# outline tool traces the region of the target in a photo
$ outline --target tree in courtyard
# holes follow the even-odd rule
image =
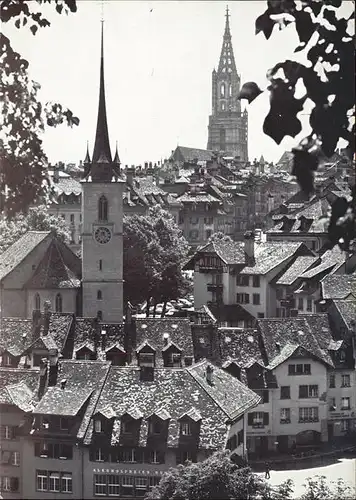
[[[213,233],[208,240],[208,243],[217,241],[218,242],[231,242],[233,241],[231,237],[230,236],[225,234],[222,232],[216,232],[218,233]]]
[[[326,500],[353,500],[356,496],[356,489],[350,486],[341,478],[335,481],[327,482],[326,476],[318,476],[307,477],[307,483],[303,485],[306,490],[300,498],[300,500],[317,500],[321,499]]]
[[[9,38],[0,32],[0,94],[2,122],[2,138],[0,138],[0,211],[4,211],[9,217],[20,211],[26,211],[33,202],[46,200],[51,191],[47,170],[48,162],[47,156],[43,149],[41,136],[47,126],[56,126],[65,122],[70,126],[79,125],[79,119],[68,109],[57,103],[41,103],[38,99],[39,84],[30,79],[28,73],[29,62],[13,49]],[[29,2],[14,0],[0,0],[0,21],[3,25],[7,23],[13,23],[17,29],[28,29],[35,35],[39,28],[50,27],[50,22],[42,15],[41,6],[46,3],[54,6],[57,13],[63,13],[76,12],[76,2],[72,0],[38,0]]]
[[[354,11],[349,15],[344,15],[345,3],[354,7],[354,2],[342,2],[342,0],[267,0],[267,10],[256,19],[256,34],[262,32],[268,40],[275,28],[283,29],[293,22],[299,38],[299,43],[294,52],[302,52],[307,56],[308,64],[304,64],[291,60],[278,63],[267,72],[269,83],[267,88],[270,98],[270,110],[264,121],[263,131],[279,145],[285,136],[296,137],[301,131],[302,127],[298,116],[307,101],[313,105],[309,121],[312,131],[292,151],[294,156],[292,173],[305,193],[310,194],[314,189],[314,174],[322,156],[331,157],[335,151],[340,138],[345,141],[351,162],[355,152],[355,126],[354,122],[355,100],[354,77]],[[340,248],[347,250],[355,238],[355,218],[356,194],[354,189],[352,201],[341,198],[334,202],[328,230],[331,244],[339,244]],[[242,86],[239,99],[247,99],[250,104],[262,91],[255,82],[248,82]],[[299,96],[298,92],[301,87],[303,95]]]
[[[163,500],[183,499],[187,500],[206,499],[240,499],[287,500],[291,497],[292,481],[288,480],[278,487],[272,487],[263,479],[245,466],[239,466],[231,460],[229,451],[223,452],[217,452],[203,462],[181,465],[164,473],[159,484],[146,495],[147,500]]]
[[[164,304],[162,316],[165,312],[165,306],[168,300],[175,299],[184,294],[187,283],[180,267],[187,254],[188,245],[169,212],[158,206],[151,209],[147,215],[143,216],[124,216],[123,249],[124,277],[124,291],[125,305],[129,302],[135,305],[147,300],[147,315],[149,315],[149,308],[152,300],[154,306],[162,300]]]
[[[3,252],[28,231],[32,230],[37,231],[51,231],[60,239],[66,242],[70,242],[70,231],[66,223],[61,217],[57,217],[49,214],[45,206],[39,206],[28,209],[27,214],[20,213],[15,215],[12,219],[4,219],[0,220],[0,254]]]

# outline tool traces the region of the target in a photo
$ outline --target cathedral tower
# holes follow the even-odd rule
[[[123,245],[122,241],[123,219],[123,182],[120,178],[120,162],[117,150],[113,161],[111,154],[107,122],[105,96],[104,67],[103,40],[103,23],[101,33],[101,49],[100,82],[98,115],[94,150],[91,160],[88,148],[84,164],[85,171],[82,183],[83,190],[82,201],[82,276],[83,298],[83,317],[97,317],[106,322],[122,323],[123,319]]]
[[[217,72],[214,68],[212,75],[212,113],[209,117],[208,134],[208,142],[207,149],[217,151],[221,151],[234,156],[240,156],[241,160],[248,161],[248,120],[247,111],[241,114],[241,105],[237,98],[240,88],[240,75],[237,73],[232,44],[229,22],[229,11],[227,6],[225,29],[222,48]]]

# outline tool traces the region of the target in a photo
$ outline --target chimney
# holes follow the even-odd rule
[[[47,383],[47,375],[48,367],[47,369],[48,362],[46,358],[42,358],[40,362],[39,383],[37,394],[39,400],[41,399],[45,391]]]
[[[101,345],[102,351],[105,351],[106,347],[107,334],[106,329],[102,329],[101,332]]]
[[[58,183],[59,181],[59,167],[58,165],[54,165],[53,180],[54,183]]]
[[[67,379],[62,379],[60,383],[60,386],[61,390],[65,390],[66,385],[67,381]]]
[[[152,162],[149,162],[149,168],[152,169]]]
[[[164,333],[163,336],[163,340],[164,346],[167,346],[169,341],[169,333]]]
[[[213,385],[213,373],[214,369],[213,368],[209,363],[206,368],[206,380],[209,385]]]
[[[32,341],[34,341],[38,338],[40,337],[42,322],[42,318],[41,311],[39,310],[34,310],[32,316]]]
[[[254,236],[255,236],[253,231],[247,231],[244,235],[244,250],[246,255],[247,261],[247,265],[253,265],[255,264],[254,245]]]
[[[48,382],[48,386],[55,386],[57,382],[58,372],[58,352],[55,348],[54,350],[50,350],[49,355],[49,371]]]
[[[133,186],[133,180],[135,173],[135,167],[133,166],[126,168],[126,181],[129,186]]]
[[[276,350],[279,354],[281,351],[281,347],[280,342],[276,342],[275,345]]]
[[[46,336],[48,334],[49,330],[49,326],[51,314],[51,302],[48,300],[47,299],[44,303],[43,325],[43,329],[42,336]]]

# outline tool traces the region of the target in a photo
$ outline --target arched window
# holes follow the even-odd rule
[[[222,101],[221,104],[221,111],[225,111],[226,110],[226,106],[224,101]]]
[[[97,298],[98,300],[102,300],[102,292],[103,291],[99,290],[97,292]]]
[[[101,310],[98,310],[97,313],[97,318],[100,322],[103,318],[103,315]]]
[[[232,86],[230,83],[229,88],[229,95],[231,98],[232,94]]]
[[[225,85],[226,84],[222,83],[220,89],[220,95],[223,97],[225,97]]]
[[[38,312],[41,308],[41,301],[40,296],[37,292],[34,299],[34,304],[35,310],[38,310]]]
[[[103,195],[99,198],[98,207],[98,220],[101,221],[107,221],[108,219],[108,202],[105,196]]]
[[[59,292],[56,296],[55,301],[55,311],[58,312],[62,312],[62,297],[60,293]]]

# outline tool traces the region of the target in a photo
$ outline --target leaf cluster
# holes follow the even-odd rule
[[[0,38],[0,91],[1,113],[3,118],[2,137],[0,141],[0,211],[6,209],[6,214],[10,217],[19,212],[26,211],[33,202],[46,202],[50,194],[50,185],[48,177],[48,159],[43,149],[41,136],[45,130],[45,126],[55,126],[65,123],[72,127],[79,124],[79,120],[71,111],[60,104],[48,102],[44,105],[39,101],[38,96],[40,85],[29,78],[28,72],[29,62],[12,48],[10,39],[1,33]],[[35,36],[37,29],[50,26],[50,22],[44,18],[38,9],[41,5],[46,3],[54,5],[58,13],[76,12],[76,2],[71,0],[56,1],[44,0],[29,2],[10,0],[1,0],[0,7],[0,19],[2,23],[13,22],[18,29],[28,27]]]
[[[299,2],[292,0],[268,0],[266,11],[256,19],[256,34],[262,32],[268,40],[274,29],[282,29],[293,23],[300,41],[294,52],[304,51],[308,61],[307,65],[290,60],[278,63],[268,71],[267,76],[269,83],[267,89],[270,99],[270,109],[264,121],[263,131],[278,144],[287,136],[296,137],[301,131],[302,127],[298,114],[302,112],[307,100],[313,105],[309,120],[312,132],[307,136],[293,149],[294,157],[292,173],[305,193],[312,193],[314,189],[314,174],[322,157],[331,157],[335,150],[340,139],[346,141],[348,156],[352,160],[355,150],[355,127],[354,122],[355,100],[354,73],[354,38],[353,25],[354,13],[346,19],[340,9],[342,0],[303,0]],[[247,82],[241,89],[239,99],[247,99],[250,103],[262,92],[255,82]],[[350,224],[355,218],[355,206],[349,203],[342,214],[338,212],[341,217],[347,216]],[[346,234],[342,239],[346,249],[351,239]],[[298,93],[303,88],[301,97]]]
[[[339,478],[335,481],[327,482],[326,476],[321,475],[317,475],[312,477],[308,477],[305,484],[303,485],[306,490],[300,498],[300,500],[316,500],[320,499],[327,500],[353,500],[356,496],[356,490],[350,486],[341,478]]]

